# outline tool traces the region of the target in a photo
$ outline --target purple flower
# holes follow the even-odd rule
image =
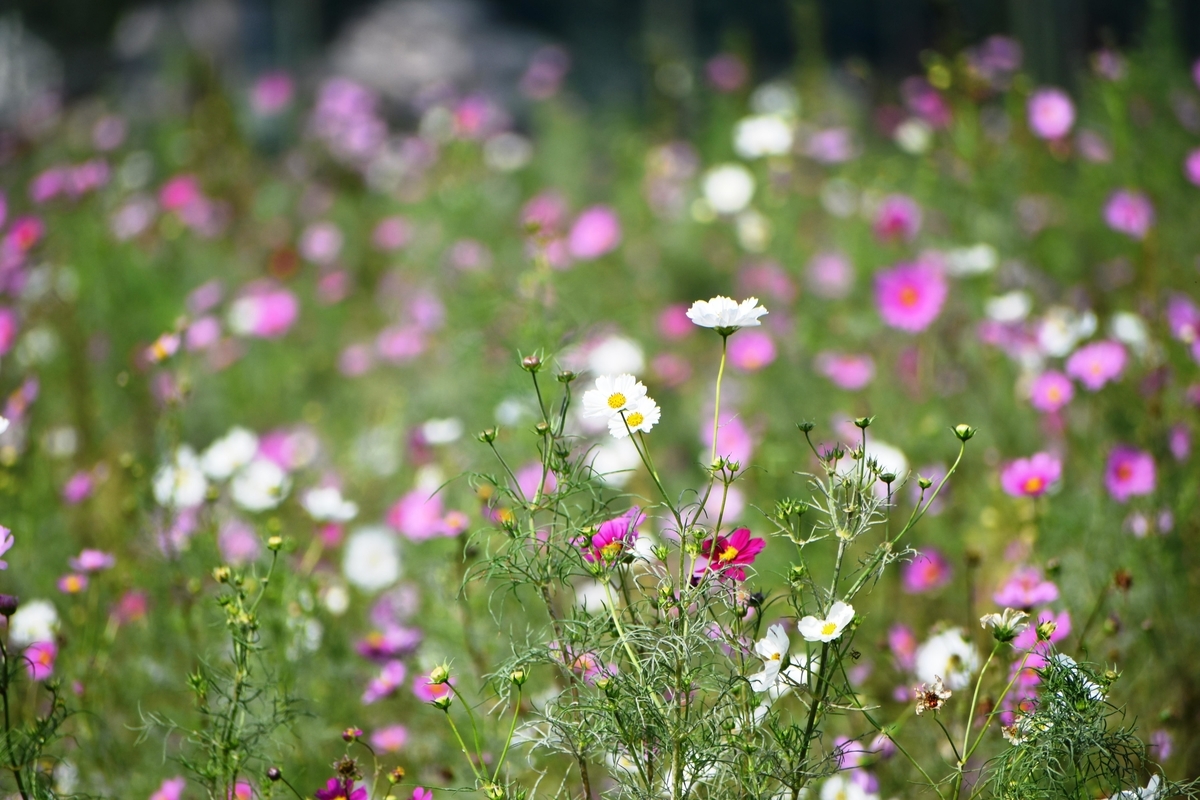
[[[900,263],[893,268],[877,273],[875,281],[875,294],[876,304],[883,321],[891,327],[910,332],[918,332],[928,327],[938,316],[948,294],[948,286],[942,271],[932,264],[925,262]]]
[[[994,601],[1000,607],[1027,608],[1052,602],[1059,597],[1058,587],[1052,582],[1044,580],[1041,570],[1036,567],[1018,567],[992,597]]]
[[[1190,150],[1184,162],[1184,173],[1188,181],[1195,185],[1200,186],[1200,148]]]
[[[613,564],[623,555],[632,549],[639,535],[638,527],[645,521],[645,516],[638,506],[634,506],[620,516],[606,521],[599,526],[593,535],[576,540],[582,551],[583,560],[592,563]]]
[[[1147,195],[1139,191],[1117,190],[1109,198],[1104,209],[1104,218],[1107,225],[1113,230],[1139,240],[1144,239],[1155,220],[1154,209]]]
[[[1031,403],[1035,409],[1045,413],[1053,413],[1065,406],[1073,399],[1074,391],[1073,385],[1067,376],[1060,372],[1053,370],[1049,370],[1039,375],[1034,379],[1030,388],[1030,395]]]
[[[1117,341],[1103,340],[1086,345],[1073,353],[1068,359],[1065,366],[1066,374],[1080,382],[1090,391],[1097,391],[1109,382],[1117,380],[1121,376],[1127,361],[1127,352],[1124,346]]]
[[[593,260],[610,252],[618,246],[621,240],[621,227],[618,217],[611,207],[597,204],[583,211],[572,226],[568,239],[568,249],[572,257],[582,260]]]
[[[423,632],[419,628],[405,627],[389,621],[383,627],[382,631],[374,630],[365,635],[356,645],[356,651],[363,657],[377,661],[388,661],[414,652],[423,639]]]
[[[58,651],[57,645],[52,641],[33,643],[25,649],[22,657],[25,663],[29,677],[33,680],[40,681],[47,679],[52,675]]]
[[[1105,486],[1115,500],[1125,503],[1130,497],[1150,494],[1154,491],[1156,483],[1156,470],[1154,460],[1150,453],[1125,445],[1116,445],[1110,452],[1105,471]]]
[[[1029,99],[1027,106],[1028,123],[1031,130],[1037,137],[1044,139],[1060,139],[1069,132],[1075,121],[1075,108],[1070,98],[1063,90],[1056,88],[1042,88],[1033,93]]]
[[[63,499],[67,504],[72,505],[80,503],[91,494],[93,487],[93,479],[89,471],[78,471],[69,478],[62,491]]]
[[[940,551],[931,547],[922,549],[914,558],[904,566],[902,573],[902,585],[905,592],[911,594],[920,594],[941,588],[950,582],[952,575],[950,563]]]
[[[757,329],[749,329],[732,338],[728,345],[728,358],[733,367],[744,372],[752,372],[760,370],[774,361],[776,357],[776,349],[773,341],[769,334]]]
[[[1168,435],[1168,446],[1172,455],[1179,463],[1187,460],[1190,454],[1191,446],[1191,437],[1190,430],[1186,424],[1181,423],[1171,426]]]
[[[1164,761],[1169,758],[1173,750],[1173,738],[1167,730],[1163,729],[1158,729],[1151,733],[1150,738],[1149,746],[1154,752],[1154,758],[1158,761]]]
[[[11,532],[7,527],[0,525],[0,557],[8,552],[13,546],[15,542],[15,538]],[[7,569],[8,565],[6,561],[0,560],[0,569]]]
[[[809,137],[806,147],[806,151],[810,158],[821,163],[831,164],[844,162],[853,159],[857,153],[852,131],[844,127],[837,127],[817,131]]]
[[[828,351],[817,354],[816,369],[840,388],[851,391],[856,391],[865,387],[874,379],[875,367],[873,359],[868,354],[851,354]]]
[[[318,800],[368,800],[369,796],[367,789],[363,787],[355,788],[353,779],[349,778],[344,779],[330,778],[327,783],[325,788],[316,791],[314,797]]]
[[[115,556],[97,549],[83,549],[78,557],[70,559],[69,563],[72,569],[81,572],[95,572],[112,568],[115,564]]]
[[[894,194],[885,197],[880,203],[874,215],[873,230],[877,238],[883,241],[894,241],[899,240],[910,241],[915,238],[920,229],[922,221],[922,209],[912,198],[902,194]]]
[[[705,66],[705,74],[711,86],[718,91],[725,93],[736,91],[744,85],[749,75],[748,69],[743,60],[736,55],[728,53],[723,53],[715,56],[708,61]]]
[[[1049,487],[1061,478],[1062,467],[1059,459],[1049,453],[1039,452],[1029,458],[1017,459],[1006,466],[1001,475],[1001,486],[1005,493],[1014,497],[1038,497],[1045,493]]]

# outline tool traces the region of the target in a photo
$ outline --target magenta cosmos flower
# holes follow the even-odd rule
[[[94,572],[112,568],[115,564],[115,557],[108,553],[94,549],[83,549],[79,556],[70,560],[70,565],[74,570],[82,572]]]
[[[638,506],[634,506],[620,516],[602,523],[591,537],[580,538],[577,542],[581,549],[584,560],[590,563],[600,562],[606,564],[613,564],[623,555],[632,549],[639,535],[638,527],[645,521],[645,516]]]
[[[856,391],[868,385],[874,377],[875,367],[873,359],[867,354],[850,354],[834,352],[822,352],[816,356],[816,370],[839,387],[851,391]]]
[[[1073,399],[1074,391],[1073,385],[1067,376],[1052,369],[1041,374],[1034,379],[1030,388],[1030,395],[1031,403],[1035,409],[1045,413],[1052,413],[1058,411]]]
[[[325,788],[315,792],[315,800],[368,800],[369,796],[366,787],[355,788],[353,779],[348,778],[344,779],[330,778],[327,783]]]
[[[912,198],[902,194],[894,194],[886,197],[881,201],[876,211],[873,224],[873,230],[877,238],[883,241],[895,241],[899,240],[910,241],[916,236],[920,229],[922,221],[922,212],[920,206]]]
[[[1059,592],[1058,587],[1052,582],[1045,580],[1041,571],[1036,567],[1018,567],[993,596],[994,603],[1002,607],[1027,608],[1052,602],[1058,598]]]
[[[1127,361],[1127,353],[1125,347],[1117,341],[1103,340],[1084,346],[1071,355],[1066,362],[1066,374],[1080,382],[1090,391],[1097,391],[1109,382],[1117,380],[1121,376]]]
[[[1060,460],[1049,453],[1039,452],[1028,458],[1017,459],[1006,466],[1001,475],[1001,485],[1004,492],[1012,497],[1038,497],[1045,493],[1049,487],[1061,478],[1062,469]]]
[[[1032,93],[1027,105],[1028,123],[1031,131],[1041,139],[1059,139],[1069,132],[1075,121],[1075,108],[1069,96],[1059,88],[1045,88]]]
[[[23,656],[29,677],[33,680],[40,681],[47,679],[52,675],[58,650],[56,644],[50,641],[32,643],[25,650]]]
[[[775,360],[777,354],[775,345],[770,335],[760,330],[751,329],[743,332],[728,343],[728,358],[733,367],[744,372],[755,372],[767,366]]]
[[[568,249],[572,257],[582,260],[590,260],[598,258],[614,250],[620,244],[622,232],[619,220],[614,210],[608,206],[598,205],[589,208],[582,212],[573,225],[568,237]]]
[[[934,265],[924,262],[900,263],[892,268],[878,273],[875,282],[875,294],[876,304],[883,321],[891,327],[911,332],[919,332],[929,326],[939,314],[948,294],[948,286],[942,271]]]
[[[744,567],[752,564],[757,556],[766,546],[765,540],[758,538],[751,538],[749,528],[738,528],[727,537],[719,536],[705,540],[701,550],[704,557],[697,559],[695,574],[698,578],[710,570],[717,571],[722,580],[734,580],[743,581],[747,578]]]
[[[950,563],[940,551],[934,548],[923,548],[913,560],[905,565],[902,572],[902,582],[904,591],[910,594],[919,594],[935,590],[944,586],[950,582],[952,575]]]
[[[1154,222],[1155,216],[1154,209],[1147,195],[1139,191],[1119,190],[1109,196],[1103,213],[1106,224],[1113,230],[1139,240],[1144,239]]]
[[[1150,453],[1125,445],[1117,445],[1110,452],[1105,471],[1105,487],[1116,501],[1123,503],[1133,496],[1148,495],[1154,491],[1156,483],[1156,470],[1154,461]]]

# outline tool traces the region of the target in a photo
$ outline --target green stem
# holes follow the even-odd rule
[[[517,686],[517,697],[514,705],[514,709],[509,731],[503,748],[495,769],[492,779],[492,783],[496,783],[510,747],[515,733],[522,695],[521,686]]]
[[[716,462],[717,456],[717,439],[719,420],[722,380],[726,362],[728,334],[722,334],[722,351],[715,391],[714,417],[713,422],[710,466]]]
[[[469,764],[477,780],[482,781],[486,778],[481,775],[475,763],[472,759],[470,755],[463,739],[449,712],[448,708],[444,709],[447,720],[463,753]]]
[[[4,673],[2,678],[3,684],[0,688],[0,696],[3,702],[3,708],[6,744],[8,752],[9,767],[14,776],[22,800],[28,800],[28,795],[24,786],[19,767],[16,763],[14,750],[11,735],[11,728],[9,698],[9,681],[11,674],[7,648],[0,639],[0,656],[3,662],[2,666]]]

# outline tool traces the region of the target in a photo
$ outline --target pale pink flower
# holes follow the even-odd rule
[[[840,388],[850,391],[856,391],[866,387],[874,379],[875,369],[874,360],[868,355],[827,351],[818,354],[816,358],[816,370]]]
[[[749,329],[741,332],[739,336],[732,337],[728,343],[728,358],[731,365],[740,371],[749,372],[757,371],[767,366],[776,359],[776,350],[774,342],[769,334],[757,329]]]
[[[1108,383],[1119,379],[1127,363],[1127,350],[1121,343],[1110,340],[1102,340],[1087,345],[1074,352],[1068,359],[1065,366],[1066,374],[1080,382],[1090,391],[1097,391]]]
[[[582,260],[594,260],[614,250],[620,243],[622,234],[619,220],[614,210],[610,206],[596,205],[583,211],[572,226],[568,239],[568,249],[572,257]]]
[[[397,724],[384,727],[372,732],[370,739],[371,745],[378,751],[388,753],[396,753],[403,749],[408,740],[408,732],[405,726]]]
[[[993,600],[998,606],[1023,609],[1052,602],[1058,598],[1059,592],[1058,587],[1052,582],[1045,580],[1041,570],[1036,567],[1029,566],[1016,568],[993,596]]]
[[[1034,408],[1045,413],[1054,413],[1066,405],[1073,399],[1074,391],[1073,385],[1065,374],[1054,370],[1049,370],[1035,377],[1030,388],[1030,399]]]
[[[255,113],[261,116],[273,116],[282,112],[291,104],[294,94],[295,87],[293,79],[287,72],[280,70],[275,70],[260,75],[251,87],[250,98],[251,107]]]
[[[1056,88],[1044,88],[1036,91],[1029,98],[1027,109],[1029,127],[1036,136],[1043,139],[1060,139],[1069,132],[1075,121],[1075,108],[1069,96],[1063,90]]]
[[[1140,191],[1118,190],[1109,197],[1104,209],[1104,218],[1107,225],[1115,231],[1139,240],[1144,239],[1155,220],[1154,208],[1146,194]]]

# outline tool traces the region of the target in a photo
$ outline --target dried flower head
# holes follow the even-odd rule
[[[923,683],[914,688],[917,703],[916,708],[916,713],[919,717],[926,711],[938,711],[952,695],[951,691],[945,687],[940,676],[936,676],[931,687]]]

